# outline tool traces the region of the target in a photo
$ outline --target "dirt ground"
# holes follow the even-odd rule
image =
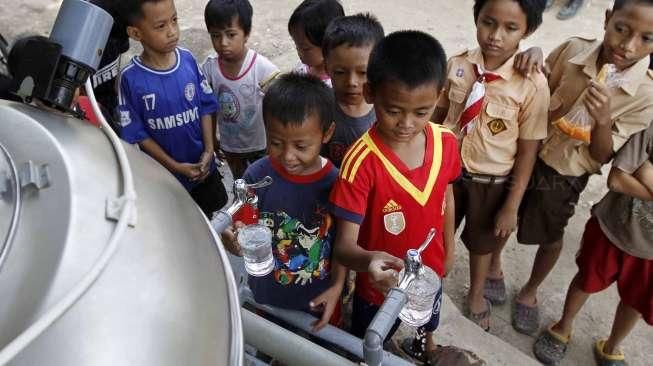
[[[430,33],[440,40],[449,55],[475,45],[475,32],[472,15],[472,0],[343,0],[347,14],[364,11],[376,14],[387,32],[402,29],[419,29]],[[593,177],[577,208],[577,213],[569,225],[565,239],[565,248],[561,258],[553,273],[543,286],[539,301],[542,312],[542,325],[548,324],[559,316],[567,287],[576,270],[574,259],[591,205],[599,200],[605,191],[605,175]],[[287,19],[299,1],[265,0],[251,0],[254,6],[255,15],[252,33],[249,42],[250,47],[267,56],[283,70],[289,70],[297,61],[295,50],[286,30]],[[618,299],[614,286],[608,290],[592,297],[578,317],[570,350],[563,365],[593,365],[591,346],[596,337],[607,337]],[[553,11],[546,12],[543,26],[524,43],[523,48],[536,44],[547,52],[569,36],[601,37],[603,29],[604,13],[610,2],[606,0],[588,0],[578,16],[571,20],[563,22],[554,19],[558,3]],[[59,0],[0,0],[0,31],[10,41],[20,34],[29,33],[46,34],[51,26],[60,2]],[[182,32],[181,44],[192,50],[200,61],[212,50],[204,27],[203,16],[204,0],[176,0]],[[519,245],[512,238],[504,251],[505,273],[510,295],[517,290],[528,276],[536,248]],[[624,350],[631,365],[651,365],[649,357],[653,346],[653,329],[640,322],[624,344]],[[510,304],[495,308],[491,332],[531,357],[531,349],[534,338],[515,333],[510,324]],[[468,259],[465,248],[459,242],[455,269],[446,283],[446,291],[460,308],[468,287]],[[461,339],[459,346],[464,346],[465,341]]]

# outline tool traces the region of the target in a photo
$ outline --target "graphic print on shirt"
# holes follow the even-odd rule
[[[326,209],[319,208],[313,215],[312,223],[304,223],[297,219],[290,217],[286,212],[260,212],[259,221],[271,229],[273,236],[273,253],[275,260],[275,267],[273,273],[275,281],[282,285],[305,285],[311,283],[313,279],[326,279],[330,270],[330,258],[332,237],[329,232],[334,223],[333,219]]]
[[[623,199],[619,200],[619,209],[614,211],[618,212],[617,216],[619,224],[624,227],[628,227],[634,219],[641,227],[644,231],[650,235],[649,237],[653,237],[653,201],[644,201],[634,197],[631,199]]]
[[[253,92],[245,87],[241,86],[239,91],[242,97],[240,100],[232,89],[225,85],[221,85],[218,90],[218,100],[220,104],[223,126],[227,131],[227,133],[232,132],[236,134],[238,129],[243,128],[247,129],[251,128],[253,123],[256,112],[256,106],[254,105],[244,104],[253,97]],[[241,101],[246,101],[242,106]]]
[[[238,99],[231,89],[225,85],[221,85],[218,90],[218,100],[220,104],[222,117],[222,122],[229,123],[238,123],[238,119],[240,115],[240,104]]]

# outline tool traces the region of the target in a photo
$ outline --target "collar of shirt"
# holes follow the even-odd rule
[[[485,72],[487,72],[499,75],[502,79],[506,80],[510,80],[515,72],[514,67],[514,61],[515,55],[520,51],[518,50],[503,64],[494,70],[486,70],[484,63],[484,58],[482,52],[480,48],[475,48],[477,49],[469,50],[467,53],[466,59],[471,63],[476,65],[480,65]]]
[[[634,96],[647,73],[649,64],[649,57],[644,57],[632,66],[622,72],[624,81],[621,86],[622,90],[631,96]],[[598,73],[596,66],[602,45],[602,40],[595,40],[592,45],[582,52],[573,57],[568,61],[571,63],[583,67],[582,71],[590,78],[595,78]]]

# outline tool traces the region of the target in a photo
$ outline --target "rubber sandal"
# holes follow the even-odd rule
[[[486,319],[490,320],[492,304],[489,300],[484,298],[486,306],[486,310],[480,313],[473,313],[467,306],[467,315],[466,313],[467,318],[476,324],[480,327],[480,322]],[[490,328],[489,324],[487,328],[482,328],[484,331],[489,332]]]
[[[506,301],[506,287],[504,278],[496,279],[486,278],[484,286],[484,297],[488,299],[494,305],[503,305]]]
[[[565,356],[571,336],[566,337],[553,331],[551,325],[548,329],[539,335],[534,344],[533,348],[533,352],[536,358],[545,365],[557,365]]]
[[[606,340],[598,340],[594,345],[594,354],[596,361],[599,366],[626,366],[625,355],[620,350],[618,354],[608,354],[604,352],[604,347]]]
[[[539,309],[537,303],[532,307],[523,304],[515,301],[513,305],[512,314],[512,325],[514,329],[520,333],[528,335],[532,335],[538,330],[540,317],[539,314]]]

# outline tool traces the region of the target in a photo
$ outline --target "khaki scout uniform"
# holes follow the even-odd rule
[[[518,241],[525,244],[550,244],[561,240],[569,218],[574,215],[574,207],[586,185],[590,175],[600,171],[601,165],[590,156],[589,146],[580,140],[572,139],[552,125],[539,155],[539,159],[533,175],[533,184],[527,192],[522,203]],[[547,81],[552,92],[549,110],[549,120],[554,121],[562,117],[577,103],[583,103],[580,99],[590,80],[597,77],[598,72],[596,64],[601,49],[602,41],[591,39],[571,38],[553,51],[546,60],[551,72]],[[630,136],[647,128],[653,119],[653,74],[648,69],[649,59],[647,56],[623,72],[623,82],[617,90],[612,89],[611,102],[611,117],[614,122],[612,137],[614,151],[620,149]]]
[[[505,178],[511,174],[517,152],[519,139],[530,140],[541,140],[547,136],[547,117],[550,94],[546,80],[542,74],[534,74],[527,78],[523,77],[514,70],[514,56],[497,69],[488,72],[499,75],[500,79],[485,83],[486,91],[481,112],[475,123],[475,127],[464,137],[458,123],[469,94],[476,79],[475,65],[480,65],[485,70],[481,49],[474,49],[454,56],[449,60],[445,90],[438,102],[438,108],[449,108],[444,125],[455,133],[459,140],[462,161],[464,169],[463,180],[454,186],[456,206],[456,226],[466,216],[466,225],[461,239],[473,254],[486,254],[494,250],[501,242],[494,234],[494,218],[503,205],[508,189]]]

